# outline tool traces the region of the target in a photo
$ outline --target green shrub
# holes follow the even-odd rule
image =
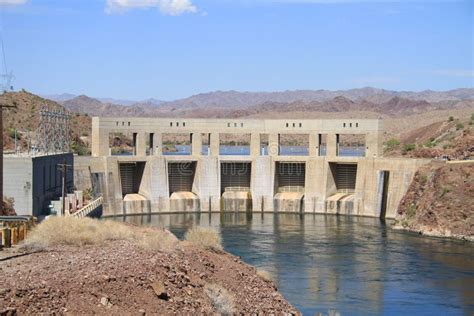
[[[446,194],[450,192],[450,189],[446,187],[444,187],[442,188],[441,197],[442,197]]]
[[[403,151],[406,152],[413,151],[416,147],[416,145],[414,144],[405,144],[403,148]]]
[[[422,184],[425,185],[428,180],[428,176],[426,175],[421,175],[420,179]]]
[[[436,144],[436,143],[433,138],[433,140],[430,139],[430,140],[426,142],[424,146],[429,148],[433,148]]]
[[[449,121],[450,122],[454,121],[454,117],[453,116],[449,116],[448,122]]]
[[[11,128],[9,128],[8,131],[8,135],[11,139],[15,139],[15,129]],[[21,137],[19,133],[18,132],[17,130],[16,135],[16,139],[19,140],[21,139]]]
[[[397,139],[391,138],[393,139],[388,140],[386,144],[388,150],[392,150],[393,149],[399,145],[400,145],[400,141]]]
[[[90,155],[90,151],[89,148],[81,143],[75,142],[73,142],[71,146],[72,151],[78,155],[81,156],[85,156]]]
[[[407,218],[411,218],[415,216],[416,214],[416,207],[413,205],[409,205],[406,210],[406,214]]]
[[[456,130],[460,130],[464,128],[464,125],[461,123],[457,123],[456,126]]]

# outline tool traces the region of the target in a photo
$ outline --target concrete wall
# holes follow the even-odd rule
[[[261,134],[269,134],[269,155],[278,157],[279,134],[306,134],[308,138],[310,156],[319,156],[317,135],[322,134],[327,135],[327,156],[337,156],[338,140],[338,135],[349,134],[365,135],[366,157],[377,157],[382,156],[382,140],[383,124],[381,120],[334,119],[330,120],[280,120],[214,119],[210,120],[202,119],[169,119],[147,118],[103,118],[93,117],[92,122],[92,156],[99,157],[109,155],[109,133],[131,133],[136,135],[136,141],[135,156],[145,156],[147,152],[146,139],[150,134],[154,134],[152,155],[162,155],[162,134],[189,134],[191,138],[192,153],[194,156],[201,155],[202,134],[210,134],[210,156],[219,156],[219,134],[251,134],[250,147],[252,156],[259,156]]]
[[[15,199],[15,204],[14,206],[18,215],[32,215],[33,205],[33,196],[32,165],[33,163],[31,158],[15,157],[4,156],[4,196]]]
[[[67,185],[70,193],[73,189],[74,177],[73,169],[74,161],[72,154],[60,154],[56,155],[52,155],[33,157],[24,157],[8,156],[4,157],[4,195],[15,199],[15,208],[18,215],[29,215],[40,216],[48,214],[48,206],[52,199],[57,199],[61,196],[62,190],[62,174],[58,168],[58,164],[62,164],[66,159],[66,163],[72,167],[68,169],[68,180]],[[90,163],[90,159],[88,162],[84,161],[87,167]]]
[[[195,161],[197,165],[192,191],[199,199],[201,211],[221,211],[220,172],[221,162],[243,161],[251,163],[251,188],[252,208],[253,212],[274,211],[275,191],[275,167],[277,162],[303,162],[306,168],[304,195],[304,212],[313,213],[324,213],[331,212],[367,216],[380,216],[380,171],[390,171],[390,179],[386,217],[394,217],[399,202],[406,191],[417,168],[428,161],[412,159],[382,159],[383,150],[382,145],[383,121],[379,120],[338,119],[334,120],[286,120],[192,119],[124,118],[93,118],[92,135],[92,155],[90,159],[91,173],[104,176],[101,187],[104,197],[104,214],[122,214],[126,211],[123,206],[118,163],[130,161],[145,161],[146,165],[139,193],[150,202],[152,212],[170,212],[170,199],[167,167],[169,162],[184,161]],[[250,156],[219,156],[219,134],[240,134],[250,134]],[[188,133],[191,137],[191,156],[162,156],[162,134]],[[338,192],[330,166],[337,163],[349,163],[358,165],[355,192]],[[307,156],[280,156],[279,150],[280,134],[304,134],[308,136],[309,152]],[[136,156],[109,156],[109,133],[136,133]],[[343,134],[359,134],[365,137],[365,157],[342,157],[338,155],[338,141]],[[210,155],[201,155],[202,134],[209,134],[210,142]],[[326,135],[326,156],[320,156],[318,135]],[[261,135],[268,135],[268,155],[263,155],[260,151]],[[145,136],[154,134],[153,149],[147,156]],[[284,201],[279,201],[279,205],[286,205]],[[81,162],[81,169],[85,168]]]
[[[67,192],[72,192],[74,184],[74,164],[73,153],[64,154],[41,156],[33,158],[33,216],[49,215],[48,208],[51,201],[59,198],[62,194],[62,174],[57,165],[65,163],[70,166],[67,170]]]
[[[337,191],[330,165],[338,163],[355,163],[358,167],[355,192],[344,195],[337,213],[342,214],[379,217],[380,208],[378,175],[382,170],[390,171],[388,199],[386,214],[387,219],[395,217],[398,204],[405,193],[416,171],[421,166],[430,160],[416,159],[369,158],[339,157],[301,157],[259,156],[255,157],[247,156],[203,156],[199,157],[167,156],[150,156],[139,160],[146,162],[145,169],[139,193],[150,202],[152,212],[170,212],[170,204],[167,166],[168,162],[185,161],[196,161],[196,175],[194,180],[192,192],[200,198],[200,208],[202,212],[212,211],[216,212],[221,210],[220,173],[220,162],[244,161],[252,163],[251,186],[252,208],[254,212],[270,212],[274,210],[274,190],[276,162],[304,162],[306,166],[304,201],[304,213],[328,213],[335,212],[336,208],[328,208],[327,201],[337,203]],[[104,215],[124,214],[118,167],[119,162],[136,161],[135,157],[89,157],[91,172],[105,174],[105,179],[102,190],[104,195]],[[83,168],[84,160],[78,165]]]

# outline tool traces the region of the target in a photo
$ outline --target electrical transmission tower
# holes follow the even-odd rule
[[[40,112],[40,121],[36,135],[37,151],[42,154],[60,153],[69,152],[70,150],[70,135],[69,126],[70,116],[65,110],[50,110],[46,107],[44,107]]]

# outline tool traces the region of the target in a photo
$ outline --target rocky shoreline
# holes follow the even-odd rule
[[[218,249],[206,249],[186,241],[180,241],[170,250],[158,251],[150,247],[137,247],[137,242],[126,240],[109,240],[105,244],[67,245],[55,245],[21,256],[6,260],[0,261],[0,315],[29,314],[130,314],[134,315],[157,314],[225,314],[230,313],[257,314],[288,314],[299,315],[298,311],[286,301],[272,281],[258,275],[256,269],[242,262],[239,258]],[[145,230],[149,234],[155,230],[150,228],[132,227],[133,230]],[[24,254],[19,249],[10,254]]]
[[[405,196],[400,203],[394,229],[401,229],[427,236],[459,239],[474,242],[474,162],[446,164],[433,163],[423,167],[417,172]]]
[[[448,230],[442,231],[433,229],[432,227],[424,226],[418,227],[415,229],[404,227],[398,223],[391,226],[392,229],[405,231],[429,237],[444,238],[460,240],[471,242],[474,242],[474,236],[471,236],[459,234],[454,234]]]

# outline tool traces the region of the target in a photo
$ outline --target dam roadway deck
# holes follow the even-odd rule
[[[101,193],[104,199],[104,215],[114,215],[168,212],[208,212],[231,211],[328,213],[392,218],[418,167],[430,161],[421,159],[398,159],[382,157],[382,121],[375,120],[233,120],[93,118],[93,157],[75,157],[75,176],[82,189],[93,187]],[[223,134],[245,134],[250,136],[249,149],[242,154],[223,154],[221,138]],[[163,134],[177,133],[189,135],[189,154],[166,152],[162,141]],[[111,133],[131,133],[133,143],[132,155],[111,155],[109,138]],[[308,142],[303,153],[283,152],[281,139],[283,134],[298,135]],[[344,135],[362,135],[364,144],[356,143],[362,150],[344,152],[342,141]],[[143,197],[143,202],[127,198],[127,194],[137,194]],[[231,204],[225,199],[234,199]]]

